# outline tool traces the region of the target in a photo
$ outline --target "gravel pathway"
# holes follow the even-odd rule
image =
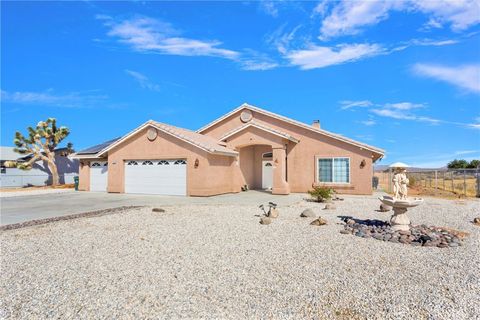
[[[106,319],[176,318],[265,319],[478,319],[480,314],[480,281],[479,277],[480,255],[480,229],[469,222],[480,213],[480,202],[427,199],[424,205],[411,210],[410,216],[413,222],[459,229],[471,233],[464,246],[453,248],[417,247],[339,234],[343,227],[338,216],[347,215],[362,219],[370,218],[387,219],[390,214],[375,212],[380,202],[373,197],[350,196],[336,203],[337,210],[321,210],[322,205],[303,201],[287,207],[279,206],[280,216],[271,225],[259,225],[259,210],[256,206],[195,205],[166,207],[166,213],[153,213],[149,207],[98,217],[77,219],[1,232],[0,317],[16,319],[58,318],[65,319],[91,318]],[[325,226],[310,226],[311,218],[300,218],[299,214],[306,208],[310,208],[330,222]]]

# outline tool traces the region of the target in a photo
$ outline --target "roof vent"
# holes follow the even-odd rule
[[[320,129],[320,120],[313,120],[312,127],[319,129]]]

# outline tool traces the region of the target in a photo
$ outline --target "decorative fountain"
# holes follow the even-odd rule
[[[403,163],[397,162],[389,166],[394,169],[394,174],[392,180],[394,193],[393,197],[389,196],[381,196],[379,199],[383,204],[393,207],[393,214],[390,220],[391,228],[397,231],[406,231],[410,230],[410,220],[407,214],[408,208],[416,207],[425,201],[421,198],[407,198],[409,180],[406,175],[406,171],[407,165]]]

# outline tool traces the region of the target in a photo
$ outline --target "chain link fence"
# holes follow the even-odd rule
[[[409,179],[409,194],[414,195],[441,196],[453,196],[480,197],[480,169],[456,169],[442,170],[420,171],[415,171],[409,172],[407,168],[407,175]],[[392,183],[393,171],[391,170],[380,172],[375,172],[374,176],[378,181],[378,188],[389,193],[393,193],[393,185]]]

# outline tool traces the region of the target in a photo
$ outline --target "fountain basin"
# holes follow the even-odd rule
[[[408,208],[415,207],[423,203],[423,198],[408,198],[405,200],[396,199],[390,196],[383,196],[378,198],[381,202],[385,204],[394,208],[396,207],[399,208]]]
[[[415,207],[423,203],[424,200],[421,198],[409,198],[401,200],[390,196],[383,196],[378,199],[384,204],[393,207],[393,214],[390,220],[390,222],[392,229],[397,231],[401,230],[406,231],[410,230],[410,220],[407,214],[407,209],[410,208]]]

